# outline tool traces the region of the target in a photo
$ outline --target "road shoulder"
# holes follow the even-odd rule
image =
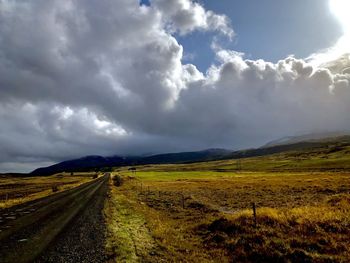
[[[157,245],[151,234],[150,230],[147,226],[146,220],[141,212],[135,209],[136,204],[135,201],[128,199],[119,188],[112,185],[112,182],[110,185],[109,198],[106,199],[104,211],[107,224],[106,247],[107,253],[109,256],[109,262],[158,262],[161,260],[158,253]]]

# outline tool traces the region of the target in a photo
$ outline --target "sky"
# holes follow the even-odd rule
[[[64,160],[89,155],[130,155],[199,150],[209,148],[239,149],[258,146],[281,137],[317,132],[350,130],[350,21],[346,11],[350,9],[350,2],[346,0],[277,0],[223,1],[157,0],[141,1],[133,0],[40,0],[34,1],[0,0],[0,172],[27,172],[37,167],[49,165]]]
[[[279,60],[288,56],[293,55],[300,58],[304,58],[316,51],[324,49],[333,45],[342,34],[342,30],[336,18],[329,9],[329,0],[279,0],[259,0],[239,1],[225,0],[215,1],[208,0],[200,2],[203,6],[218,13],[227,15],[230,19],[236,34],[234,41],[226,42],[225,48],[245,53],[245,57],[251,59],[262,59],[275,63]],[[193,60],[186,60],[190,63],[194,63],[201,71],[205,71],[212,63],[215,58],[215,54],[210,51],[210,40],[208,40],[208,34],[196,31],[184,37],[177,38],[180,44],[184,46],[185,54],[192,54]]]

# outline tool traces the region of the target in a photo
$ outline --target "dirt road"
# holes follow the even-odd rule
[[[104,262],[104,225],[102,213],[103,204],[106,194],[108,185],[109,173],[95,180],[72,189],[30,202],[6,209],[0,210],[0,262],[72,262]]]

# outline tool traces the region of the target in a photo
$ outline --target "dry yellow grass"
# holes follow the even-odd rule
[[[129,207],[143,216],[148,227],[163,256],[170,255],[169,261],[206,262],[304,262],[310,261],[323,262],[345,262],[349,260],[350,234],[349,230],[350,222],[349,215],[350,175],[346,173],[321,172],[313,173],[291,173],[243,172],[239,173],[207,171],[194,171],[178,169],[167,170],[166,166],[140,167],[135,175],[123,168],[118,171],[125,178],[129,178],[121,188],[114,195],[121,196],[129,201]],[[254,201],[257,206],[257,227],[255,227],[251,207]]]
[[[137,205],[134,200],[130,200],[124,195],[122,193],[119,188],[113,187],[111,182],[111,187],[108,198],[105,203],[104,212],[105,218],[107,222],[106,249],[110,262],[144,262],[148,258],[157,258],[157,246],[146,224],[146,221],[144,216],[139,210]]]
[[[163,210],[150,208],[148,196],[141,192],[135,191],[138,181],[134,179],[127,178],[122,187],[112,187],[111,196],[111,201],[106,205],[107,209],[106,215],[108,228],[108,236],[107,250],[113,254],[116,262],[136,262],[131,259],[140,259],[134,256],[134,247],[142,247],[145,239],[145,235],[139,235],[146,232],[142,230],[146,225],[147,229],[146,239],[152,246],[139,253],[143,253],[142,262],[176,262],[183,261],[184,257],[188,262],[212,262],[211,257],[203,247],[199,238],[195,235],[188,235],[187,228],[192,228],[192,223],[186,224],[178,224],[182,222],[175,218],[171,218],[167,212]],[[111,214],[111,205],[114,207]],[[179,216],[178,212],[173,215]]]
[[[350,258],[350,242],[349,238],[350,234],[350,194],[334,195],[319,206],[313,207],[308,206],[289,209],[283,209],[261,208],[257,210],[257,225],[255,226],[251,210],[244,210],[232,215],[227,215],[223,216],[209,224],[205,230],[210,230],[205,233],[209,246],[213,246],[220,247],[225,250],[233,261],[288,262],[348,262]]]
[[[71,176],[70,173],[61,173],[55,175],[44,177],[1,177],[0,184],[0,209],[9,207],[29,201],[30,201],[47,196],[53,194],[52,187],[57,186],[59,191],[66,190],[77,186],[88,181],[92,180],[92,173],[75,173]]]

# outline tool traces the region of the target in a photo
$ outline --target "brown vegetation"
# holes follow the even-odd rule
[[[134,179],[125,181],[124,185],[112,194],[129,201],[128,207],[143,217],[148,228],[157,245],[158,252],[166,261],[210,262],[347,262],[350,258],[350,234],[349,230],[350,220],[350,175],[346,173],[319,172],[315,173],[223,173],[218,174],[203,171],[199,174],[188,172],[183,178],[179,171],[174,172],[173,177],[156,177],[149,166],[143,171],[140,167]],[[252,208],[252,201],[257,204],[257,226],[255,227]],[[125,168],[118,172],[126,177],[131,175]],[[161,174],[158,166],[153,167]]]
[[[22,177],[2,176],[0,182],[0,209],[10,207],[14,205],[22,203],[50,195],[58,191],[61,191],[69,189],[91,180],[91,173],[75,173],[73,176],[68,173],[61,173],[55,175],[44,177]]]

